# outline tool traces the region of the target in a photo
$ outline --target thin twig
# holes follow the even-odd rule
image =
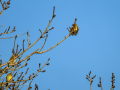
[[[38,54],[41,53],[39,54],[47,52],[52,49],[54,48],[61,43],[71,35],[70,33],[67,37],[66,37],[61,41],[49,49],[42,52],[37,52]]]
[[[5,26],[3,25],[1,26],[0,27],[1,27]]]
[[[0,38],[1,39],[5,39],[14,38],[15,36],[11,37],[3,38]],[[24,35],[26,33],[20,35],[16,35],[18,36],[16,37]]]
[[[28,48],[29,46],[29,29],[27,33],[28,37]]]
[[[42,47],[39,52],[41,52],[41,51],[43,48],[46,42],[48,35],[46,35],[45,41]]]

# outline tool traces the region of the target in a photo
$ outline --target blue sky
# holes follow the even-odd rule
[[[34,89],[34,84],[37,84],[40,90],[49,90],[47,89],[54,90],[90,90],[90,85],[87,79],[86,80],[86,76],[91,70],[91,78],[95,75],[97,76],[93,81],[92,86],[93,90],[101,90],[97,85],[99,82],[99,77],[101,77],[102,82],[103,90],[110,90],[111,86],[111,77],[113,72],[115,76],[115,90],[119,90],[120,82],[119,84],[120,78],[119,79],[120,70],[119,72],[120,67],[119,63],[120,63],[120,9],[120,0],[23,0],[19,0],[14,1],[12,0],[10,6],[9,10],[4,11],[0,18],[0,25],[6,25],[0,28],[0,32],[2,32],[10,26],[12,31],[12,27],[16,26],[16,32],[6,35],[1,36],[0,38],[13,36],[18,35],[25,33],[29,30],[30,38],[30,43],[34,43],[40,36],[39,28],[43,32],[46,28],[49,22],[52,17],[53,11],[53,6],[55,6],[55,13],[56,17],[53,20],[49,28],[54,27],[54,29],[48,33],[48,38],[45,46],[42,51],[46,50],[53,46],[63,39],[65,35],[66,37],[69,33],[66,28],[70,27],[74,22],[75,18],[77,18],[77,24],[79,28],[78,36],[71,36],[59,45],[50,51],[42,54],[36,54],[32,56],[28,64],[29,70],[28,75],[37,72],[35,71],[39,68],[38,64],[44,65],[44,64],[50,57],[50,65],[44,67],[45,73],[39,73],[37,77],[32,81],[32,86]],[[1,55],[0,59],[4,59],[4,61],[8,61],[12,54],[12,50],[14,43],[14,38],[10,39],[0,39],[0,55]],[[44,39],[42,39],[24,54],[22,58],[23,58],[42,46],[44,42]],[[25,39],[25,48],[27,48],[27,34],[17,38],[16,45],[19,44],[19,50],[22,46],[23,39]],[[21,89],[26,90],[28,86],[28,83]],[[28,69],[25,67],[25,68],[19,70],[24,72]],[[25,79],[28,77],[26,75]]]

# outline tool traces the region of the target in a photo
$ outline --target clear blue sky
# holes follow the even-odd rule
[[[59,45],[50,51],[42,54],[36,54],[32,56],[28,64],[29,70],[28,75],[37,72],[35,71],[39,68],[38,65],[40,63],[43,65],[50,57],[50,65],[44,67],[46,68],[42,69],[47,71],[44,73],[39,73],[37,77],[33,81],[32,86],[34,89],[34,84],[38,85],[40,90],[49,90],[47,89],[54,90],[90,90],[90,85],[86,77],[91,70],[92,72],[91,76],[97,75],[93,82],[92,86],[93,90],[101,90],[97,85],[99,82],[99,77],[101,77],[102,82],[103,90],[110,90],[111,86],[111,77],[113,72],[115,76],[115,90],[120,90],[120,82],[119,84],[120,78],[120,49],[120,0],[23,0],[12,0],[10,6],[8,10],[3,12],[2,16],[0,18],[0,25],[5,25],[4,27],[0,28],[0,32],[2,32],[10,26],[11,26],[11,31],[15,25],[17,31],[11,34],[1,36],[0,38],[5,37],[10,37],[15,35],[19,35],[25,33],[29,30],[30,34],[30,42],[33,43],[41,36],[39,30],[40,28],[43,32],[47,26],[49,21],[52,17],[53,11],[53,6],[55,6],[55,13],[56,17],[53,20],[49,28],[54,27],[54,29],[48,33],[48,38],[45,46],[43,49],[43,51],[48,49],[56,44],[66,36],[70,33],[65,29],[69,27],[74,23],[75,18],[77,18],[77,24],[79,28],[78,36],[71,36]],[[8,61],[12,54],[12,50],[14,43],[14,38],[10,39],[0,40],[0,55],[1,55],[0,59],[5,59],[3,60]],[[44,42],[44,39],[41,39],[40,41],[24,54],[22,58],[23,58],[42,46]],[[23,39],[25,39],[25,48],[27,48],[27,35],[25,35],[17,38],[16,45],[19,44],[19,49],[22,48]],[[23,90],[27,89],[28,85],[26,84],[23,88]],[[23,68],[24,74],[27,68]]]

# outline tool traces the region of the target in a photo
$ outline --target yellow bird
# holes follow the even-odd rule
[[[74,23],[72,26],[73,26],[70,31],[71,35],[77,35],[77,34],[79,30],[78,26],[76,26],[78,25]]]
[[[6,82],[8,82],[12,81],[12,73],[9,73],[6,78]],[[6,87],[8,84],[9,83],[6,83]]]
[[[14,54],[13,54],[10,59],[9,62],[10,60],[9,64],[12,64],[16,61],[15,56]]]

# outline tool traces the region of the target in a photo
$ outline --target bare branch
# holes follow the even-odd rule
[[[10,4],[10,0],[6,3],[4,2],[3,4],[1,0],[1,4],[3,9],[4,10],[0,11],[0,17],[1,15],[3,12],[3,11],[8,9],[10,7],[8,5]],[[5,4],[5,8],[4,6]],[[6,4],[7,4],[7,5],[6,6]]]
[[[92,90],[92,84],[93,80],[91,79],[93,79],[97,76],[96,75],[91,78],[91,76],[90,78],[91,70],[89,73],[89,77],[88,75],[86,75],[86,79],[90,82],[90,86],[91,90]]]
[[[97,84],[99,88],[100,86],[101,88],[101,90],[103,90],[101,82],[101,77],[99,77],[100,81],[98,82],[101,84]]]
[[[42,38],[45,33],[46,33],[47,29],[51,23],[53,19],[53,16],[49,23],[47,27],[42,34],[38,39],[37,41],[36,41],[26,49],[25,48],[24,52],[21,52],[17,57],[17,58],[22,54],[32,47],[34,45]]]
[[[42,36],[42,32],[39,28],[39,30],[41,33]]]
[[[0,39],[8,39],[16,37],[14,36],[13,37],[1,38]],[[17,35],[17,37],[20,36],[24,35],[26,33],[19,35]]]
[[[52,49],[54,48],[61,43],[71,35],[70,33],[67,37],[66,37],[61,41],[49,49],[42,52],[38,52],[36,53],[41,54],[47,52]]]
[[[11,32],[7,32],[10,30],[10,25],[9,28],[4,31],[4,33],[0,33],[0,36],[4,34],[7,34],[12,33],[16,31],[14,26],[13,30]]]
[[[13,53],[15,56],[15,50],[14,52],[15,48],[15,44],[17,36],[16,34],[14,42]]]
[[[1,26],[0,27],[1,27],[5,26],[3,25]]]
[[[29,29],[27,33],[28,38],[27,42],[28,40],[28,48],[30,44],[29,43]]]
[[[39,52],[41,52],[41,51],[43,48],[46,42],[48,35],[46,35],[45,41],[42,47]]]

